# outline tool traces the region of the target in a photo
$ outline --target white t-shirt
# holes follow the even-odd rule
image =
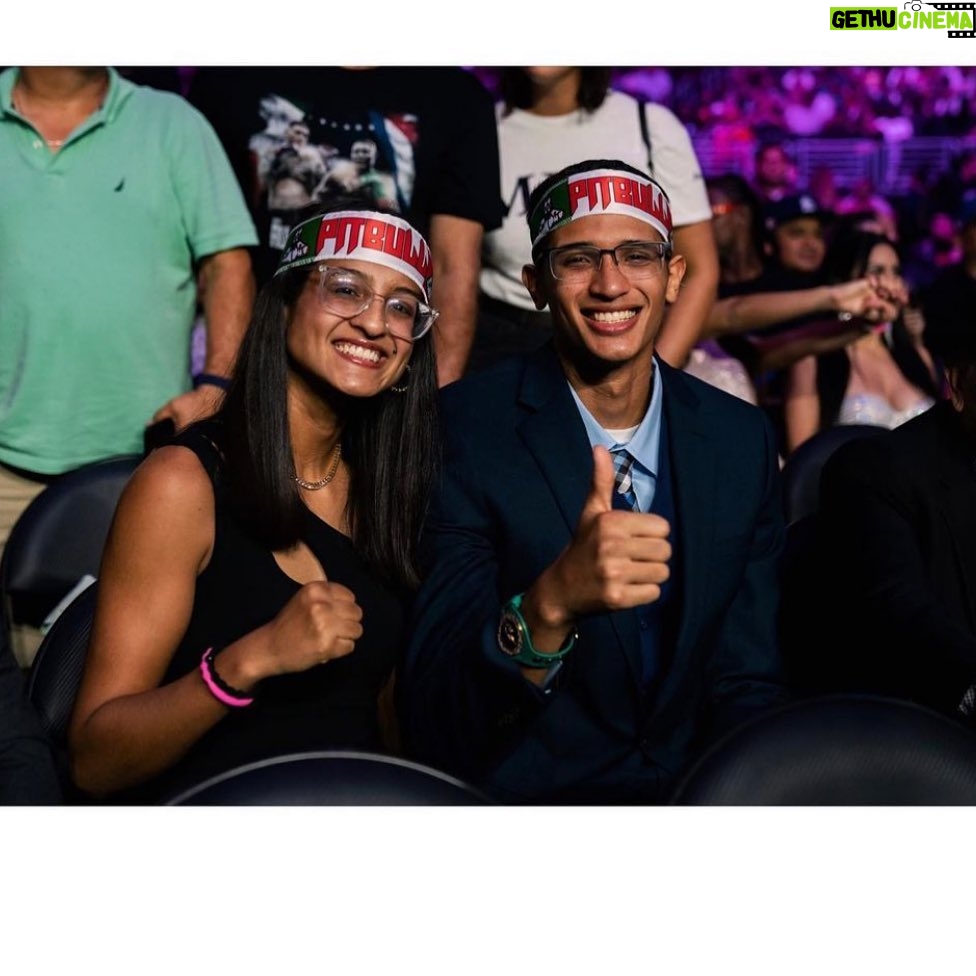
[[[521,280],[522,267],[531,261],[531,248],[525,210],[530,193],[544,178],[568,165],[590,158],[616,158],[647,171],[649,155],[641,134],[637,100],[626,93],[611,90],[599,108],[591,113],[580,110],[561,116],[541,116],[517,109],[505,116],[503,103],[497,106],[501,191],[507,212],[500,228],[485,235],[480,287],[486,295],[527,310],[535,308]],[[669,195],[675,227],[711,219],[711,211],[700,167],[686,128],[670,110],[658,104],[646,103],[645,110],[651,145],[652,174]]]

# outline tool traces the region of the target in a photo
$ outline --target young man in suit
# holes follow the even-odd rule
[[[619,160],[588,160],[549,177],[532,195],[528,214],[534,258],[522,277],[538,308],[552,309],[554,343],[470,377],[443,391],[445,466],[426,529],[428,571],[416,604],[412,637],[400,672],[399,693],[406,738],[414,756],[477,783],[502,800],[514,802],[652,802],[665,800],[676,778],[711,737],[782,699],[775,628],[778,593],[776,571],[783,535],[776,452],[772,431],[760,410],[669,367],[653,354],[666,303],[677,298],[685,263],[672,252],[669,198],[653,180]]]

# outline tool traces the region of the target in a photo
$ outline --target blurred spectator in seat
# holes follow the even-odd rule
[[[760,144],[755,155],[753,185],[762,200],[777,201],[797,192],[797,174],[796,165],[781,142]]]
[[[877,192],[872,181],[866,177],[856,181],[849,192],[840,198],[834,210],[838,216],[858,215],[862,229],[870,230],[883,235],[893,241],[899,241],[899,231],[896,211],[890,202],[882,195]]]
[[[903,317],[910,298],[901,273],[900,258],[893,242],[884,236],[864,231],[853,231],[833,241],[825,274],[829,281],[840,282],[866,277],[874,282],[883,304],[868,310],[865,316],[875,324],[866,334],[839,350],[798,360],[790,369],[784,405],[787,452],[791,452],[818,431],[834,424],[871,424],[893,428],[927,410],[941,394],[939,370],[923,339],[924,322],[920,316]]]
[[[761,215],[761,205],[755,192],[746,179],[737,173],[724,173],[706,178],[706,187],[712,212],[713,228],[719,258],[720,272],[719,296],[724,297],[728,287],[756,280],[764,272],[764,237]]]
[[[764,217],[764,224],[767,235],[766,251],[774,270],[782,276],[806,283],[818,276],[826,253],[827,243],[827,226],[833,215],[824,210],[809,193],[798,193],[767,202]]]
[[[707,180],[721,269],[719,296],[707,320],[701,348],[711,356],[708,372],[696,363],[696,374],[712,383],[711,373],[722,377],[735,371],[726,360],[730,357],[744,369],[751,397],[725,383],[713,383],[757,403],[756,383],[762,382],[763,403],[778,424],[773,393],[777,372],[801,357],[839,347],[860,335],[863,327],[855,320],[876,302],[874,290],[866,279],[833,285],[820,284],[812,272],[799,272],[819,251],[793,253],[789,224],[811,222],[819,248],[826,214],[809,195],[786,199],[767,207],[771,233],[784,235],[776,253],[787,263],[777,271],[764,257],[765,246],[758,199],[746,181],[736,174],[726,174]]]
[[[720,278],[718,289],[719,302],[713,305],[701,339],[692,352],[685,371],[752,404],[758,403],[758,395],[748,370],[740,359],[726,350],[712,335],[707,323],[715,319],[715,309],[731,287],[752,282],[760,277],[764,270],[762,234],[758,215],[759,205],[755,193],[744,178],[734,173],[727,173],[706,179],[706,187],[712,211],[712,224],[719,258]]]

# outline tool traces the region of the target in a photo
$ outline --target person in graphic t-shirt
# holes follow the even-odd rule
[[[395,182],[391,176],[376,169],[377,145],[373,140],[363,139],[352,144],[349,160],[337,159],[333,161],[321,184],[316,190],[316,199],[325,198],[337,189],[349,194],[362,197],[365,202],[393,210],[399,209]]]
[[[317,204],[327,204],[334,195],[358,194],[371,204],[396,210],[422,231],[430,242],[435,269],[436,293],[432,299],[442,313],[434,331],[440,385],[461,377],[466,367],[474,334],[482,234],[501,225],[497,137],[491,96],[471,72],[452,67],[376,67],[365,70],[335,67],[267,68],[203,68],[195,74],[189,97],[216,129],[248,198],[261,240],[253,255],[259,284],[269,280],[291,227],[304,216],[301,193],[286,201],[261,184],[276,150],[283,144],[288,123],[300,122],[308,128],[308,148],[319,151],[325,168],[318,185],[308,191]]]
[[[315,201],[315,192],[326,173],[325,162],[319,149],[308,145],[309,129],[303,122],[293,122],[286,129],[286,142],[275,154],[268,173],[270,184],[268,199],[269,207],[278,210],[291,210],[304,207]]]

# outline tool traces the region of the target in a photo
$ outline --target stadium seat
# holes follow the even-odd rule
[[[210,805],[215,806],[246,805],[275,806],[350,805],[367,806],[412,805],[462,806],[488,805],[492,802],[472,787],[448,775],[420,764],[395,757],[363,752],[341,751],[320,751],[294,754],[248,764],[217,776],[168,800],[170,805]]]
[[[976,733],[953,720],[913,703],[889,698],[847,694],[808,699],[776,709],[729,733],[698,760],[679,783],[669,802],[676,805],[863,806],[976,805]]]

